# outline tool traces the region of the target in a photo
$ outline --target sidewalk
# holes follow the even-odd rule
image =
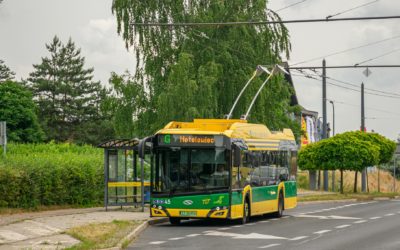
[[[114,220],[149,220],[149,214],[148,209],[143,212],[135,212],[117,209],[110,210],[106,212],[104,208],[90,208],[86,209],[68,209],[30,213],[15,214],[6,216],[4,215],[0,216],[0,250],[15,249],[60,249],[72,246],[79,243],[79,241],[64,233],[68,229],[79,226],[92,223],[111,222]]]

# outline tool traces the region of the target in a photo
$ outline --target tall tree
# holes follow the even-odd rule
[[[0,85],[0,121],[7,121],[7,136],[9,141],[20,142],[39,142],[43,140],[44,134],[39,124],[36,112],[36,106],[33,101],[31,92],[19,83],[10,81],[6,81]]]
[[[227,113],[239,92],[258,64],[271,65],[281,61],[281,54],[288,56],[290,48],[288,31],[284,25],[240,26],[186,27],[136,26],[131,23],[200,22],[215,22],[253,20],[280,20],[279,15],[267,9],[267,0],[253,0],[215,1],[211,0],[193,1],[178,0],[174,1],[136,1],[114,0],[112,7],[118,23],[118,31],[125,41],[127,47],[132,46],[136,52],[136,79],[144,85],[149,97],[149,106],[144,111],[152,122],[139,130],[153,132],[172,119],[187,121],[197,117],[221,118]],[[280,77],[275,77],[263,90],[250,117],[250,121],[264,123],[273,130],[290,127],[298,131],[298,124],[289,118],[288,114],[295,111],[289,104],[293,89]],[[258,78],[245,93],[234,113],[236,119],[245,112],[252,98],[265,78]]]
[[[9,80],[13,80],[15,75],[16,74],[12,71],[10,69],[5,63],[4,61],[0,59],[0,83]]]
[[[99,82],[93,81],[93,68],[84,69],[85,59],[81,54],[81,50],[75,46],[71,39],[64,45],[56,35],[50,44],[46,44],[46,48],[50,52],[50,56],[42,58],[42,63],[33,65],[34,70],[28,79],[34,94],[35,100],[39,107],[39,116],[48,139],[50,140],[63,141],[88,142],[88,134],[87,132],[88,124],[98,125],[101,118],[101,103],[102,99],[105,95],[104,89]]]

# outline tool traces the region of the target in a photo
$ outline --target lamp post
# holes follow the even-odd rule
[[[334,102],[331,100],[329,101],[332,105],[333,113],[332,111],[333,118],[333,122],[332,120],[333,126],[333,131],[332,136],[335,136],[335,113]],[[332,191],[335,191],[335,170],[332,170]]]

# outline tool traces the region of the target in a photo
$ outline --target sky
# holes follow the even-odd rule
[[[94,67],[94,78],[106,84],[112,71],[120,74],[127,70],[134,71],[135,59],[133,52],[126,49],[123,40],[117,33],[116,20],[111,11],[111,0],[4,0],[0,5],[0,57],[16,74],[17,79],[26,78],[33,69],[32,64],[40,63],[42,57],[49,56],[44,44],[50,42],[56,34],[65,42],[70,38],[81,48],[87,67]],[[337,55],[325,57],[327,66],[342,65],[353,65],[389,53],[389,54],[363,64],[400,64],[400,30],[399,19],[385,20],[297,24],[286,24],[289,30],[292,49],[288,63],[293,66],[322,66],[322,59],[299,64],[297,63],[385,39],[394,38],[377,44]],[[345,81],[357,86],[364,82],[366,88],[391,93],[394,98],[365,94],[366,127],[368,131],[373,130],[395,140],[400,132],[400,81],[400,68],[371,68],[371,76],[365,77],[362,68],[352,69],[327,69],[328,82],[341,86],[327,85],[327,98],[333,101],[335,106],[335,133],[359,129],[361,122],[360,92],[355,90],[359,88],[341,83],[335,80]],[[370,4],[335,17],[387,16],[400,14],[400,0],[270,0],[268,5],[268,9],[277,10],[295,3],[301,3],[277,12],[285,20],[323,18],[368,3]],[[322,114],[322,87],[321,80],[313,80],[302,77],[300,72],[291,70],[299,103],[305,108]],[[328,122],[332,123],[332,105],[327,102],[327,112]],[[307,71],[313,75],[322,73]],[[373,92],[380,95],[388,95],[381,92]]]

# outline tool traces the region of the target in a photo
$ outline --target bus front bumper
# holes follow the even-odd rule
[[[151,217],[170,217],[193,218],[228,218],[229,210],[229,208],[225,206],[217,207],[215,207],[211,209],[185,209],[171,208],[167,208],[160,206],[156,207],[151,207]]]

